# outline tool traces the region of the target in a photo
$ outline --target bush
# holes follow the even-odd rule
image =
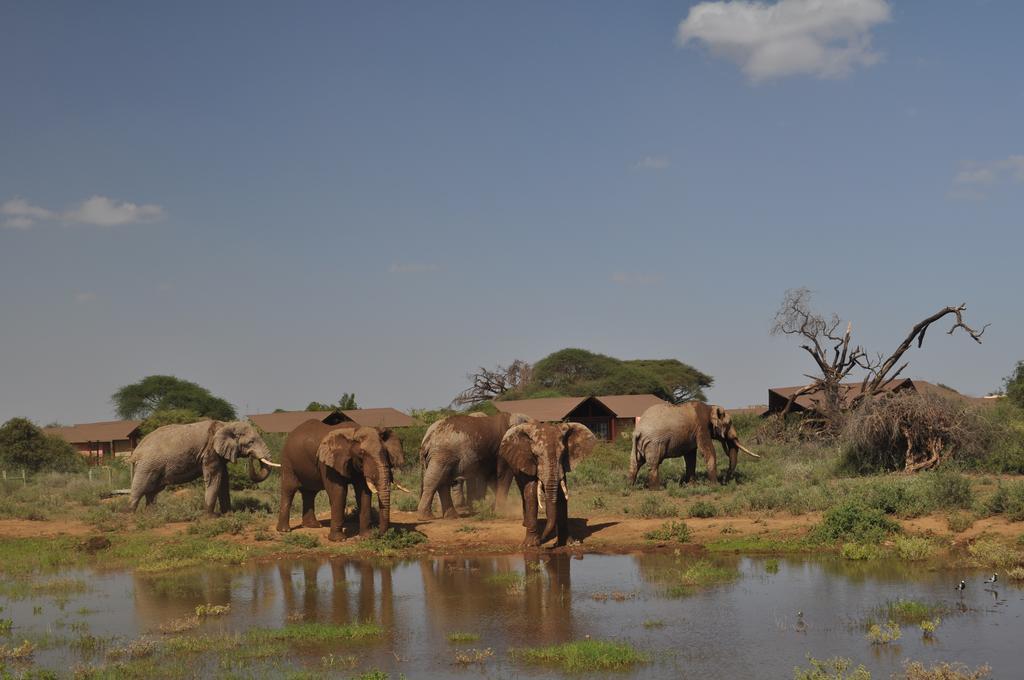
[[[697,501],[689,508],[689,516],[693,518],[708,518],[715,517],[718,513],[717,507],[712,503],[705,501]]]
[[[949,530],[955,533],[959,533],[967,530],[974,524],[974,517],[970,513],[961,511],[950,513],[947,517],[947,523]]]
[[[664,523],[660,528],[649,531],[644,534],[644,537],[650,540],[686,542],[690,536],[690,531],[687,525],[682,521],[670,521]]]
[[[648,494],[640,504],[637,513],[641,518],[649,519],[656,518],[666,518],[678,516],[678,511],[675,507],[668,504],[659,496]]]
[[[51,471],[56,472],[74,472],[86,469],[86,463],[81,455],[69,444],[61,438],[44,434],[42,430],[25,418],[12,418],[0,427],[0,468],[11,470],[25,470],[29,472]]]
[[[924,394],[905,391],[869,400],[849,415],[843,431],[845,467],[858,473],[907,469],[908,462],[915,469],[931,467],[947,459],[978,460],[985,456],[994,438],[993,429],[978,408],[956,399],[932,393]]]
[[[934,552],[934,546],[929,539],[922,537],[901,537],[897,536],[894,541],[894,546],[898,555],[902,560],[911,561],[918,561],[928,559]]]
[[[953,471],[942,470],[930,473],[926,477],[926,492],[933,508],[948,509],[967,509],[973,505],[974,498],[970,480],[961,473]]]
[[[842,540],[860,543],[879,543],[890,534],[899,532],[899,525],[887,517],[880,509],[866,507],[855,500],[847,500],[826,512],[821,523],[813,530],[813,534],[819,541],[834,542]]]
[[[1024,521],[1024,482],[1019,481],[1004,485],[1001,481],[997,484],[997,488],[993,495],[984,502],[983,509],[989,514],[1005,514],[1011,521]]]
[[[840,551],[840,555],[843,559],[850,560],[871,560],[881,558],[884,554],[882,548],[876,544],[868,544],[849,542],[842,545]]]

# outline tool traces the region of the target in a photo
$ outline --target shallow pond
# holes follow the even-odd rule
[[[846,656],[869,667],[875,678],[887,678],[907,659],[991,664],[994,677],[1018,677],[1024,626],[1024,591],[1004,584],[995,589],[983,583],[984,574],[932,570],[904,563],[843,561],[831,558],[716,557],[714,563],[736,575],[730,583],[669,593],[695,558],[661,554],[636,555],[560,555],[449,557],[385,564],[343,559],[290,560],[157,576],[125,572],[69,572],[58,576],[88,583],[86,592],[0,597],[0,619],[13,619],[13,629],[0,642],[9,646],[25,639],[36,641],[35,666],[66,672],[77,664],[103,665],[109,652],[139,637],[168,640],[159,627],[192,614],[198,604],[231,605],[228,614],[208,618],[182,635],[207,637],[259,627],[275,629],[302,621],[333,623],[376,622],[385,633],[369,641],[316,644],[235,662],[232,650],[175,655],[175,672],[199,675],[283,676],[299,669],[346,677],[374,668],[411,678],[552,676],[556,669],[523,665],[509,649],[585,639],[626,641],[649,656],[649,662],[614,676],[650,678],[791,678],[794,666],[806,666],[806,657]],[[879,608],[899,599],[920,601],[940,608],[942,621],[931,640],[924,638],[917,622],[903,624],[900,640],[875,646],[866,637],[866,622],[889,618]],[[479,639],[461,643],[448,641],[450,632],[477,634]],[[962,595],[953,589],[961,577],[969,583]],[[457,664],[456,653],[481,660]]]

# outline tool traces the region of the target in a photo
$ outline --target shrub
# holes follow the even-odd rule
[[[677,517],[678,511],[675,507],[668,504],[660,497],[652,494],[647,494],[640,504],[637,513],[640,517],[645,519]]]
[[[843,540],[864,543],[878,543],[885,539],[888,535],[899,531],[899,526],[878,509],[866,507],[855,500],[847,500],[827,511],[819,525],[813,530],[813,534],[818,540],[829,542]]]
[[[962,664],[951,664],[943,662],[929,668],[921,662],[915,661],[907,661],[904,666],[902,674],[892,676],[897,680],[982,680],[990,675],[991,671],[989,666],[983,665],[972,671]]]
[[[984,502],[983,507],[988,514],[1004,514],[1012,521],[1024,521],[1024,482],[1019,481],[1006,484],[998,483],[996,491]]]
[[[305,549],[312,549],[320,547],[319,537],[313,534],[292,532],[287,534],[281,539],[283,543],[289,546]]]
[[[896,552],[901,559],[909,561],[918,561],[928,559],[934,552],[934,546],[929,539],[922,537],[907,537],[897,536],[894,540],[894,545]]]
[[[932,507],[944,509],[966,509],[972,506],[974,498],[970,480],[960,473],[955,471],[942,470],[930,473],[925,476],[927,493]]]
[[[974,521],[973,515],[967,512],[962,511],[958,511],[947,514],[947,523],[949,530],[955,533],[959,533],[967,530],[973,525]]]
[[[883,470],[904,470],[909,464],[913,469],[928,468],[950,458],[966,460],[983,458],[994,437],[993,429],[975,406],[938,394],[904,391],[869,400],[849,415],[843,431],[845,466],[852,470],[861,473]]]
[[[690,535],[690,531],[687,525],[682,521],[670,521],[664,523],[660,528],[649,531],[644,534],[646,539],[660,541],[676,541],[681,543],[689,540]]]
[[[852,560],[865,560],[878,559],[884,555],[884,551],[876,544],[868,544],[849,542],[842,545],[840,551],[840,555],[843,559]]]
[[[871,674],[862,664],[851,670],[852,663],[850,659],[835,657],[822,661],[808,655],[807,660],[810,665],[809,669],[794,668],[794,680],[871,680]]]
[[[25,418],[12,418],[0,427],[0,468],[11,470],[25,469],[29,472],[49,471],[60,472],[71,472],[83,470],[87,467],[82,455],[78,454],[73,447],[61,438],[44,434],[42,430]]]
[[[697,501],[689,508],[689,516],[695,518],[708,518],[715,517],[718,513],[717,507],[712,503],[705,501]]]
[[[1005,568],[1020,565],[1023,557],[1012,548],[993,538],[983,538],[976,541],[968,547],[968,552],[977,566],[998,567]]]

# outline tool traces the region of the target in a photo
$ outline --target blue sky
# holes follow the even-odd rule
[[[729,407],[764,401],[767,386],[801,383],[811,366],[792,340],[767,335],[773,314],[787,287],[810,286],[819,309],[853,320],[855,337],[871,351],[891,351],[914,322],[948,304],[967,302],[970,323],[992,323],[983,344],[933,331],[907,373],[979,395],[997,387],[1023,353],[1024,312],[1019,273],[1024,207],[1023,5],[1011,1],[917,2],[785,0],[769,7],[738,3],[268,3],[6,2],[0,12],[0,416],[76,422],[112,417],[109,394],[149,373],[169,373],[201,383],[245,412],[300,407],[355,391],[361,406],[432,407],[448,403],[472,369],[578,346],[624,358],[677,357],[716,377],[710,398]]]

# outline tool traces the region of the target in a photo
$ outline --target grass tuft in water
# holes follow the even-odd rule
[[[515,660],[534,665],[554,666],[568,673],[625,670],[637,665],[649,663],[650,657],[626,643],[609,641],[583,640],[546,647],[525,648],[513,650],[512,655]]]
[[[475,642],[480,639],[480,635],[476,633],[464,632],[452,632],[447,635],[447,638],[450,643],[460,643]]]
[[[873,645],[883,645],[892,642],[901,638],[902,634],[899,624],[893,621],[889,621],[885,625],[871,624],[868,630],[866,637]]]
[[[673,574],[674,584],[668,589],[668,595],[674,597],[689,595],[695,588],[706,587],[728,583],[733,581],[739,577],[738,571],[733,568],[720,567],[707,560],[701,560]]]
[[[875,608],[874,613],[880,619],[901,624],[914,624],[946,614],[948,610],[944,604],[936,602],[930,603],[914,600],[902,599],[890,600]]]
[[[929,668],[919,661],[906,661],[900,675],[893,675],[898,680],[982,680],[990,676],[991,670],[988,665],[983,665],[971,671],[965,664],[956,663],[952,664],[943,662]]]
[[[381,637],[384,632],[383,627],[374,623],[330,624],[310,622],[287,625],[281,628],[271,629],[265,629],[257,628],[246,631],[244,635],[246,641],[258,644],[264,642],[283,642],[293,644],[314,644],[339,641],[358,640]]]
[[[853,663],[849,658],[835,657],[824,660],[819,660],[808,655],[807,659],[810,667],[806,669],[798,667],[794,669],[794,680],[871,680],[871,674],[862,664],[853,668]]]

